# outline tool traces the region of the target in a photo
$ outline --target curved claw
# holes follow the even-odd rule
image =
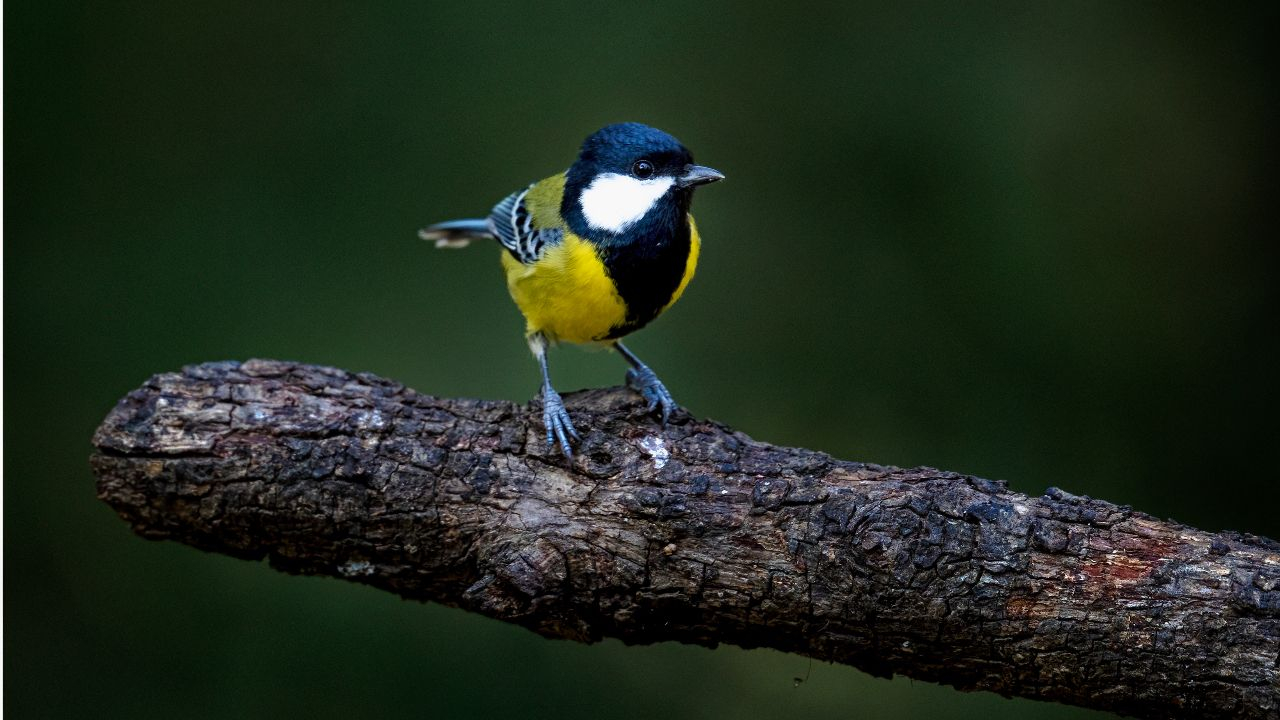
[[[660,407],[662,424],[665,428],[672,411],[679,407],[672,396],[665,386],[651,369],[645,365],[641,365],[626,372],[626,384],[648,401],[647,411],[651,412]]]
[[[558,442],[565,457],[571,460],[573,456],[570,439],[580,442],[581,438],[574,426],[559,394],[549,387],[544,389],[544,402],[543,415],[546,432],[547,445],[552,446]]]

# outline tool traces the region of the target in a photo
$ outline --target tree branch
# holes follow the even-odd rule
[[[139,534],[251,559],[264,558],[286,572],[343,577],[412,598],[461,607],[557,637],[591,642],[608,635],[632,644],[663,641],[769,647],[854,666],[876,675],[902,674],[919,679],[1148,717],[1264,718],[1280,713],[1280,544],[1262,537],[1201,531],[1053,488],[1037,499],[1011,492],[1001,483],[922,467],[909,470],[836,460],[815,451],[768,446],[718,424],[679,413],[663,433],[631,393],[620,389],[580,392],[565,398],[584,437],[572,466],[542,442],[540,411],[505,402],[432,398],[378,377],[313,366],[262,360],[205,364],[154,377],[119,403],[94,435],[98,492]]]

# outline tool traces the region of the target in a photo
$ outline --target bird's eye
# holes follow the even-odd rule
[[[655,169],[652,163],[646,160],[638,160],[633,165],[632,172],[638,179],[649,179],[654,173]]]

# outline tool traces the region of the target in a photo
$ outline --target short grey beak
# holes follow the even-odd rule
[[[709,167],[697,165],[687,165],[684,169],[684,173],[677,178],[677,185],[683,188],[692,187],[717,181],[724,179],[725,177],[722,173]]]

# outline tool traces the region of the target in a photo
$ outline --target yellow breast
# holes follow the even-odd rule
[[[593,246],[567,230],[562,243],[547,249],[541,259],[529,265],[522,264],[507,252],[501,254],[510,294],[526,319],[528,333],[542,332],[552,342],[590,343],[603,340],[614,326],[621,324],[626,318],[626,308]]]

